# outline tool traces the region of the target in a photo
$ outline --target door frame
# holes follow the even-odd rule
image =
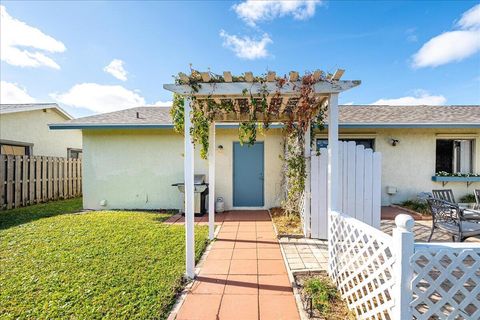
[[[233,141],[232,144],[232,208],[236,210],[250,210],[265,209],[265,170],[265,145],[264,141],[255,141],[255,144],[262,144],[262,165],[263,171],[262,194],[262,198],[263,206],[235,206],[235,150],[235,144],[240,144],[240,141]]]

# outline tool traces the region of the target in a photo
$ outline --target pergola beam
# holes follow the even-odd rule
[[[197,97],[222,96],[231,98],[236,97],[240,98],[246,96],[242,93],[245,91],[254,95],[260,95],[266,90],[272,94],[277,93],[277,92],[285,96],[300,96],[299,88],[302,86],[300,81],[294,82],[287,82],[280,89],[275,82],[266,82],[262,84],[258,82],[231,82],[209,83],[199,83],[199,87],[197,92],[193,92],[192,87],[188,85],[172,84],[164,84],[163,88],[169,91],[183,95],[189,95],[193,94]],[[314,85],[315,94],[322,94],[339,93],[357,86],[361,84],[361,80],[342,80],[340,81],[334,81],[330,82],[326,81],[320,81]]]

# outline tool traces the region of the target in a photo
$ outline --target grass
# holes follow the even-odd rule
[[[61,318],[80,319],[166,319],[176,296],[182,287],[185,261],[184,226],[168,225],[161,223],[171,215],[148,212],[114,211],[92,212],[77,214],[61,214],[65,212],[78,210],[79,200],[75,199],[1,212],[0,247],[0,312],[2,319],[57,319]],[[207,244],[207,227],[196,227],[196,259],[200,257]]]
[[[401,203],[400,206],[410,209],[419,213],[426,216],[431,215],[428,206],[426,202],[421,202],[417,200],[408,200]]]
[[[77,212],[82,210],[82,198],[75,198],[71,199],[50,202],[19,208],[0,211],[0,230],[5,229],[39,219],[67,213]]]
[[[272,208],[270,211],[272,216],[272,220],[275,225],[277,229],[278,234],[299,235],[303,235],[302,225],[301,223],[301,219],[299,215],[286,215],[281,208]]]

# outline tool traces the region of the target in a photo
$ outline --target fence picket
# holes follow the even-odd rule
[[[319,229],[318,231],[320,213],[319,212],[319,196],[318,196],[320,189],[320,179],[312,179],[311,182],[311,218],[310,223],[311,237],[315,238],[319,238]],[[317,177],[319,173],[319,156],[311,156],[311,177]]]
[[[350,140],[347,144],[348,159],[347,168],[348,181],[347,190],[347,207],[345,213],[353,217],[356,217],[355,210],[355,171],[356,165],[355,167],[356,155],[356,143]]]
[[[47,157],[41,157],[42,161],[42,198],[41,196],[42,201],[46,201],[48,200],[47,187],[47,182],[48,184],[47,178],[48,180],[47,173],[47,161],[48,163]]]
[[[373,162],[372,169],[373,173],[372,178],[372,212],[373,216],[372,221],[372,226],[378,229],[380,228],[381,218],[381,154],[376,151],[373,155]]]
[[[0,155],[0,209],[9,209],[50,200],[55,200],[63,198],[68,198],[81,195],[82,174],[81,167],[81,159],[67,159],[55,157]]]
[[[364,152],[365,154],[365,149],[363,145],[356,146],[355,179],[355,217],[361,221],[365,221],[363,209],[364,209],[364,175],[365,159]]]
[[[36,191],[35,195],[36,203],[40,203],[42,200],[42,188],[41,190],[42,184],[42,179],[41,181],[42,173],[42,161],[41,157],[36,156],[35,158],[34,156],[36,168],[35,173],[35,179]]]
[[[22,206],[26,206],[28,202],[28,185],[29,187],[28,178],[28,168],[29,170],[28,161],[28,156],[23,156],[22,159],[22,182],[21,180],[22,188]]]
[[[15,156],[14,166],[15,168],[14,179],[14,193],[15,191],[14,198],[14,207],[17,208],[21,206],[21,160],[21,156]]]
[[[373,153],[372,149],[365,149],[365,153],[364,155],[365,159],[364,164],[365,162],[364,175],[364,201],[363,205],[364,205],[363,209],[364,215],[364,222],[372,226],[373,220],[373,215],[372,211],[373,205],[372,201],[373,197],[373,184],[372,186],[373,178],[373,170],[372,172],[373,164]]]
[[[6,187],[6,156],[0,154],[0,209],[3,209],[6,197],[5,193]]]
[[[35,158],[33,157],[28,157],[29,169],[29,191],[28,204],[33,204],[35,201]]]
[[[7,209],[11,209],[13,205],[13,185],[14,165],[14,157],[8,154],[7,159],[7,174],[6,187]]]
[[[319,190],[318,194],[319,200],[319,213],[320,213],[318,221],[319,229],[319,238],[323,239],[327,239],[328,233],[328,154],[327,149],[323,149],[321,153],[319,159]]]

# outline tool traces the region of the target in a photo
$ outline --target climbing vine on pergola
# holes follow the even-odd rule
[[[224,72],[222,76],[209,72],[201,72],[191,69],[190,76],[180,72],[175,79],[175,86],[181,86],[185,89],[182,95],[175,93],[171,115],[176,132],[184,132],[184,106],[185,96],[191,100],[191,111],[190,118],[192,122],[190,134],[195,144],[201,146],[200,154],[202,158],[207,159],[209,144],[209,128],[213,122],[239,122],[239,139],[242,144],[253,145],[257,139],[257,134],[268,129],[272,123],[281,124],[286,134],[284,159],[286,184],[287,189],[286,198],[283,205],[288,213],[298,212],[298,202],[304,190],[306,174],[306,169],[304,152],[305,136],[308,132],[313,133],[314,129],[323,127],[324,117],[327,109],[328,93],[322,94],[322,88],[331,89],[337,86],[340,92],[346,82],[338,82],[345,71],[339,69],[333,74],[327,74],[319,70],[312,72],[307,72],[301,77],[298,72],[293,71],[287,76],[277,76],[275,72],[269,72],[265,75],[255,76],[249,71],[239,76],[232,76],[230,72]],[[359,85],[352,82],[351,86]],[[222,92],[226,94],[218,94],[218,91]]]

